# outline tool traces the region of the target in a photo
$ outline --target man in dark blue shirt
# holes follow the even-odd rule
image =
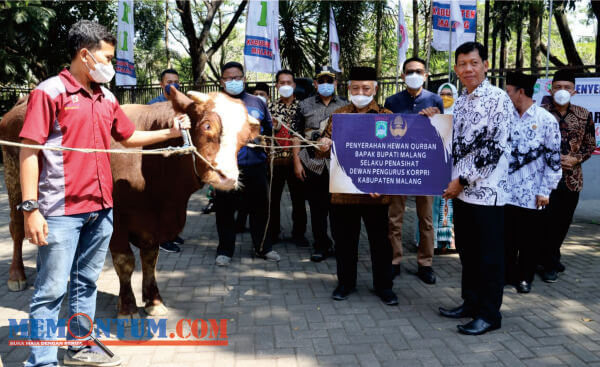
[[[250,148],[244,145],[238,153],[238,164],[240,171],[240,189],[228,192],[217,190],[215,198],[216,220],[219,242],[215,263],[219,266],[225,266],[230,263],[235,249],[235,242],[236,236],[234,214],[237,209],[245,210],[250,215],[250,232],[256,256],[269,261],[279,261],[280,257],[272,248],[272,243],[270,237],[265,235],[268,212],[268,187],[266,153],[263,148]],[[240,99],[245,105],[249,115],[257,119],[261,125],[261,135],[272,136],[272,121],[266,103],[257,97],[244,91],[245,78],[243,66],[236,62],[227,62],[221,69],[222,75],[220,81],[223,91],[233,98]]]
[[[430,117],[437,113],[443,113],[443,101],[438,95],[423,88],[423,84],[428,75],[425,61],[416,56],[405,61],[403,65],[402,77],[406,85],[406,89],[386,99],[384,107],[395,113],[414,114],[422,114]],[[418,267],[417,276],[427,284],[434,284],[436,280],[432,267],[432,262],[434,251],[434,237],[432,212],[433,196],[416,196],[416,204],[419,223],[419,239],[417,259]],[[400,263],[402,256],[402,225],[405,206],[407,196],[393,196],[389,209],[390,230],[389,234],[393,249],[392,270],[393,277],[400,274]],[[435,128],[430,125],[431,130]]]
[[[167,85],[174,85],[179,91],[179,76],[178,72],[174,69],[166,69],[161,72],[160,79],[161,91],[162,89],[163,93],[150,101],[148,104],[151,104],[160,102],[164,102],[168,101],[165,89]]]
[[[179,82],[179,76],[178,72],[174,69],[166,69],[161,72],[160,79],[161,92],[164,92],[147,103],[151,104],[168,101],[165,89],[167,85],[172,85],[179,90],[180,89]],[[160,244],[159,248],[163,251],[170,253],[177,253],[181,251],[180,245],[184,244],[184,239],[178,235],[174,239]]]

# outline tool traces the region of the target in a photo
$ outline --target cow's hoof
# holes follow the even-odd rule
[[[167,314],[168,312],[168,308],[161,302],[162,303],[154,304],[145,307],[145,310],[148,315],[153,316],[163,316]]]
[[[9,280],[7,281],[7,285],[9,290],[15,292],[19,292],[25,290],[27,287],[27,282],[24,278],[23,280]]]

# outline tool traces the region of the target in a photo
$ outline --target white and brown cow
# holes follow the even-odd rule
[[[168,157],[157,155],[136,155],[112,154],[111,167],[114,183],[113,193],[114,203],[114,230],[110,245],[114,265],[120,280],[118,316],[126,317],[137,314],[137,305],[131,286],[131,277],[135,264],[135,259],[129,243],[140,249],[143,277],[143,298],[146,312],[151,315],[163,314],[167,312],[158,290],[155,275],[159,244],[173,238],[182,231],[186,218],[186,208],[190,195],[207,183],[221,190],[236,189],[238,181],[237,151],[259,133],[258,121],[248,115],[243,103],[220,93],[205,94],[196,92],[189,92],[188,97],[173,88],[168,102],[145,105],[122,105],[124,112],[135,123],[137,130],[156,130],[169,127],[169,122],[177,113],[187,113],[192,123],[190,131],[192,143],[216,170],[200,159],[195,160],[195,168],[191,155],[172,155]],[[24,238],[23,215],[15,209],[21,199],[21,191],[19,181],[19,148],[3,146],[5,177],[11,210],[10,229],[14,244],[8,284],[10,290],[17,291],[25,289],[26,283],[22,257],[22,243]],[[26,99],[22,99],[5,115],[0,123],[0,139],[17,141],[22,126],[26,108]],[[178,138],[144,148],[149,149],[182,145],[182,139]],[[113,148],[123,148],[117,142],[112,143]]]

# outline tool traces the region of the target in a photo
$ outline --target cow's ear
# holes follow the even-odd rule
[[[172,85],[167,85],[165,89],[167,93],[168,98],[171,102],[173,107],[176,112],[185,113],[190,105],[194,103],[192,100],[178,90]]]

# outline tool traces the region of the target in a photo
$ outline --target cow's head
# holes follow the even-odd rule
[[[173,88],[169,88],[169,98],[176,112],[186,113],[190,118],[192,125],[190,132],[193,144],[201,155],[207,159],[216,170],[211,169],[202,159],[196,159],[196,169],[202,181],[220,190],[229,190],[237,188],[239,173],[237,162],[237,154],[241,147],[258,135],[260,128],[259,122],[254,118],[248,115],[247,111],[242,101],[234,99],[222,93],[213,93],[207,94],[190,91],[187,96]]]

